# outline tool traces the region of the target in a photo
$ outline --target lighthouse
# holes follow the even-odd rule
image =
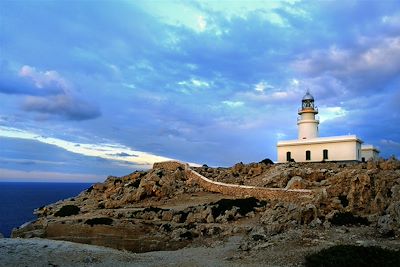
[[[363,141],[355,135],[348,135],[325,137],[319,137],[319,133],[318,129],[319,121],[317,116],[318,110],[314,103],[314,98],[308,90],[302,99],[302,104],[298,111],[299,116],[297,120],[298,130],[298,139],[292,140],[278,141],[277,146],[277,160],[279,163],[296,161],[297,162],[311,162],[342,161],[354,161],[377,160],[379,156],[379,150],[375,147],[371,145],[362,145]]]
[[[302,99],[302,105],[298,112],[299,115],[297,123],[298,127],[298,139],[300,140],[317,138],[319,137],[318,130],[319,121],[316,117],[316,114],[318,114],[318,110],[314,103],[314,99],[312,95],[311,95],[308,90]]]

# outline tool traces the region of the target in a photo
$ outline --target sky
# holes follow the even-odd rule
[[[196,164],[214,166],[231,166],[238,162],[257,162],[267,158],[276,160],[276,141],[297,138],[297,113],[303,95],[309,89],[319,109],[320,137],[355,134],[366,143],[378,146],[383,157],[400,156],[400,2],[387,0],[377,1],[161,1],[77,1],[5,0],[0,2],[0,181],[20,181],[89,182],[102,181],[109,175],[124,175],[134,171],[148,169],[154,162],[173,159]]]

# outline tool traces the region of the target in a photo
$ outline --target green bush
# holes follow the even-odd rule
[[[332,224],[335,225],[341,226],[344,225],[369,225],[367,218],[362,217],[358,216],[354,216],[351,212],[346,212],[342,213],[336,213],[333,217],[331,221]]]
[[[391,250],[373,246],[367,247],[351,245],[337,245],[320,251],[316,253],[306,256],[305,267],[359,267],[372,266],[383,267],[400,266],[400,251]]]
[[[113,219],[106,217],[103,217],[99,218],[95,218],[89,219],[85,221],[85,224],[87,224],[91,226],[96,225],[111,225],[113,223]]]
[[[66,205],[64,206],[54,214],[54,216],[61,217],[69,216],[79,214],[80,210],[80,208],[74,205]]]
[[[253,197],[248,197],[250,198],[240,199],[222,199],[214,203],[212,203],[213,205],[211,209],[212,209],[212,214],[214,218],[216,218],[220,215],[225,213],[225,211],[230,210],[234,207],[234,206],[238,208],[238,213],[243,216],[244,216],[248,213],[255,210],[255,208],[260,207],[262,207],[266,205],[266,201],[260,201],[257,199]]]

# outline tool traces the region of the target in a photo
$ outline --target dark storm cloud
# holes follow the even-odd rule
[[[22,107],[26,111],[32,111],[45,114],[52,115],[58,115],[64,118],[78,121],[92,119],[99,117],[101,114],[99,110],[88,102],[83,100],[66,95],[57,95],[59,96],[45,97],[27,97],[24,102]]]

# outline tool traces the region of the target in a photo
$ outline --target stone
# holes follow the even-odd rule
[[[256,241],[263,240],[267,240],[266,232],[264,228],[260,226],[258,226],[253,228],[249,235],[252,240]]]
[[[165,211],[163,211],[161,218],[161,220],[166,221],[172,221],[173,215],[175,215],[171,212],[173,211],[167,210]]]
[[[310,224],[313,220],[317,218],[317,209],[315,205],[313,204],[308,204],[302,209],[301,214],[301,223],[304,224]]]
[[[392,217],[391,218],[390,214],[386,214],[388,215],[381,216],[378,220],[377,227],[378,227],[378,231],[382,234],[387,234],[395,229],[395,224]]]
[[[290,179],[285,188],[286,190],[293,189],[305,189],[306,187],[306,183],[303,179],[303,178],[299,176],[295,176]]]
[[[206,222],[209,223],[214,223],[215,221],[215,220],[211,213],[206,217]]]

